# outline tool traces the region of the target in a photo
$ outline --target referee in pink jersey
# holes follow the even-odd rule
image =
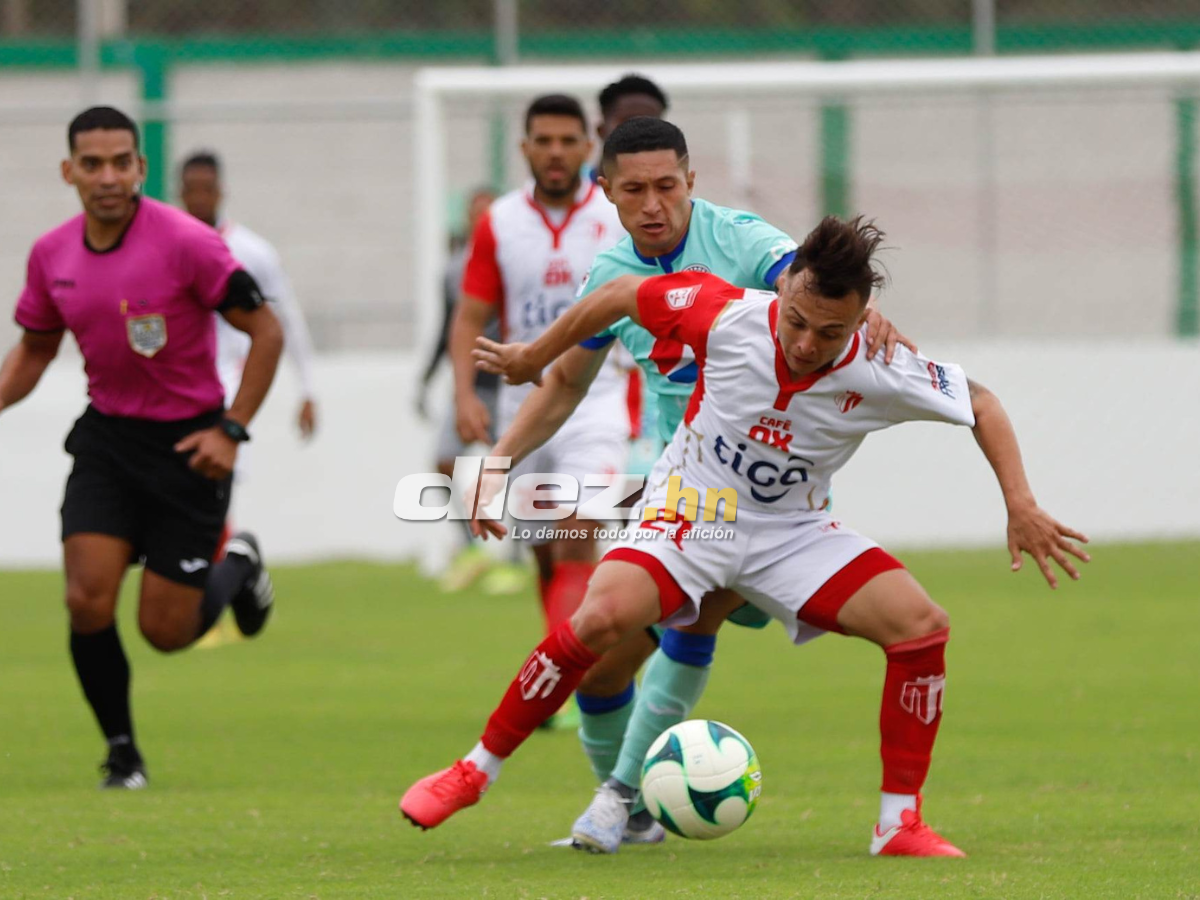
[[[147,786],[146,768],[134,738],[129,695],[130,669],[114,622],[118,593],[128,566],[143,562],[138,618],[142,633],[157,650],[174,651],[194,643],[230,605],[241,630],[249,636],[263,628],[273,601],[273,590],[253,535],[241,534],[228,542],[223,559],[215,561],[230,498],[231,474],[238,448],[273,379],[283,343],[281,328],[252,278],[239,267],[216,230],[167,205],[139,196],[146,169],[134,122],[115,108],[94,106],[75,117],[68,129],[69,158],[61,164],[63,180],[77,189],[84,212],[38,238],[29,256],[26,284],[16,306],[15,319],[25,332],[0,366],[0,413],[29,394],[56,354],[65,330],[71,330],[83,355],[90,403],[65,440],[74,461],[61,510],[71,654],[80,683],[108,743],[102,787],[131,789]],[[227,411],[215,363],[216,311],[252,339],[241,388]]]

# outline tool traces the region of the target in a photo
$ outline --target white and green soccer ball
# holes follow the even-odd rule
[[[706,840],[721,837],[739,828],[751,816],[761,792],[761,773],[755,752],[747,740],[737,731],[719,722],[704,720],[689,720],[676,725],[663,732],[650,747],[643,765],[641,786],[642,798],[648,810],[665,828],[684,838]]]

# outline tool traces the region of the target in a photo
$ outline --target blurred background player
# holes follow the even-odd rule
[[[220,159],[213,151],[194,152],[182,164],[179,171],[179,193],[181,202],[188,213],[217,230],[236,260],[255,280],[280,321],[284,335],[284,353],[293,366],[300,384],[301,402],[296,419],[302,439],[309,440],[315,431],[317,419],[314,384],[313,346],[308,326],[276,249],[267,240],[240,223],[227,218],[222,211],[225,196]],[[231,405],[239,389],[250,346],[249,336],[217,316],[217,369],[225,394],[225,405]],[[223,617],[199,643],[206,648],[240,640],[240,632]],[[244,480],[248,470],[248,448],[243,448],[236,462],[234,478]],[[228,539],[233,534],[236,515],[232,505],[224,535]]]
[[[224,188],[222,178],[223,168],[218,156],[210,151],[200,151],[189,156],[180,167],[179,198],[188,213],[217,229],[236,260],[253,276],[279,319],[284,333],[284,353],[294,368],[300,384],[301,404],[296,417],[297,426],[303,439],[311,438],[317,427],[312,339],[304,316],[275,247],[260,235],[223,214]],[[248,336],[222,320],[218,320],[218,371],[226,393],[226,402],[231,403],[239,387],[249,348]],[[245,457],[238,459],[238,476],[245,472]]]
[[[421,418],[428,418],[428,390],[440,363],[447,354],[451,329],[463,279],[470,239],[479,221],[495,198],[495,192],[487,187],[479,187],[470,194],[466,205],[464,231],[452,239],[450,253],[443,279],[443,321],[436,343],[425,366],[418,390],[416,405]],[[464,590],[486,573],[483,588],[490,593],[509,593],[525,584],[524,567],[516,563],[497,563],[494,557],[475,541],[465,520],[458,520],[463,539],[462,547],[443,574],[439,583],[444,591]],[[441,410],[436,450],[436,466],[439,473],[451,478],[456,458],[467,451],[467,445],[459,436],[455,406],[451,403]],[[481,370],[476,372],[474,390],[487,410],[494,429],[499,378]],[[485,330],[485,336],[499,336],[500,327],[498,318],[491,321]],[[450,502],[458,503],[460,498],[452,497]]]
[[[146,170],[134,122],[115,108],[94,106],[75,117],[68,129],[69,158],[61,164],[63,180],[77,189],[84,211],[38,239],[29,256],[26,281],[14,317],[25,333],[0,366],[0,412],[33,391],[70,329],[84,358],[90,404],[67,436],[66,449],[75,458],[60,511],[71,653],[80,684],[109,746],[102,787],[136,789],[147,786],[146,766],[135,742],[129,698],[130,668],[117,632],[114,610],[128,565],[143,560],[137,619],[142,633],[154,647],[167,653],[193,644],[229,605],[247,637],[261,630],[273,605],[273,591],[253,535],[239,534],[221,561],[214,563],[230,499],[237,450],[274,377],[284,339],[253,277],[242,268],[216,233],[180,211],[139,194]],[[242,385],[227,412],[215,362],[214,310],[248,336],[250,344]]]
[[[574,303],[575,295],[596,254],[613,246],[624,233],[615,210],[597,186],[583,176],[583,166],[593,150],[583,109],[574,97],[547,94],[534,100],[527,109],[522,150],[533,178],[525,185],[497,199],[479,221],[473,233],[450,341],[455,384],[457,426],[462,441],[491,443],[493,421],[486,404],[476,391],[475,342],[497,317],[508,340],[534,340]],[[581,501],[590,491],[583,487],[584,475],[621,473],[629,434],[626,382],[614,365],[595,373],[594,389],[559,433],[510,473],[510,482],[524,472],[550,472],[574,475],[581,486]],[[539,590],[547,631],[566,620],[580,603],[597,557],[594,535],[596,523],[581,523],[573,516],[549,524],[563,530],[587,532],[584,537],[532,542],[537,565]],[[532,387],[501,385],[498,402],[499,431],[505,429]],[[511,501],[529,503],[531,499],[514,496]]]

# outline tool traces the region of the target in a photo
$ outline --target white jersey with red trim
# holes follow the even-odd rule
[[[284,352],[294,367],[300,382],[301,396],[308,399],[314,398],[314,355],[311,338],[306,321],[275,248],[267,240],[239,223],[226,220],[218,223],[218,230],[233,256],[255,280],[279,319],[284,332]],[[217,358],[218,372],[226,392],[226,406],[231,405],[239,387],[251,341],[249,335],[234,328],[223,317],[217,316]]]
[[[577,192],[574,204],[566,210],[549,210],[535,201],[532,182],[497,199],[478,223],[473,235],[462,284],[463,294],[498,305],[503,341],[529,343],[540,337],[559,316],[573,306],[577,292],[596,255],[614,246],[625,233],[616,211],[600,189],[585,178]],[[611,361],[600,372],[566,428],[583,419],[627,423],[626,393],[627,379]],[[499,416],[502,428],[512,421],[521,402],[533,389],[533,385],[500,385]]]
[[[928,420],[973,426],[974,419],[965,373],[957,365],[937,363],[899,346],[891,365],[884,364],[882,353],[869,362],[865,354],[865,329],[855,333],[831,366],[793,382],[777,339],[778,298],[770,292],[740,289],[712,275],[683,272],[647,279],[639,289],[637,301],[642,325],[668,348],[681,341],[693,348],[701,372],[682,424],[652,477],[663,483],[670,475],[680,475],[682,487],[699,488],[702,507],[709,489],[736,488],[739,512],[768,513],[817,512],[828,506],[832,477],[852,456],[867,434],[905,421]],[[663,485],[649,484],[648,495]]]

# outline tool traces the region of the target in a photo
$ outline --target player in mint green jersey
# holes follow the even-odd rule
[[[681,271],[710,272],[742,288],[772,289],[795,255],[796,243],[786,234],[755,215],[691,198],[695,175],[688,167],[688,151],[683,133],[671,123],[643,116],[623,123],[606,140],[599,183],[616,206],[628,235],[613,248],[597,256],[579,291],[581,297],[622,275],[646,276]],[[705,599],[700,620],[684,628],[668,630],[644,677],[640,697],[634,693],[635,673],[655,650],[656,634],[638,634],[609,651],[586,675],[576,694],[584,720],[580,735],[602,787],[572,832],[578,847],[613,853],[621,842],[642,842],[661,835],[644,811],[628,815],[645,749],[660,732],[683,719],[702,694],[713,658],[716,631],[731,613],[742,624],[762,627],[768,620],[731,591],[721,591]],[[668,442],[681,420],[696,383],[698,366],[687,345],[667,346],[627,318],[592,337],[575,308],[559,318],[534,344],[501,346],[484,340],[475,354],[482,368],[505,375],[514,383],[540,380],[542,369],[562,353],[540,388],[527,399],[491,454],[512,457],[513,466],[557,431],[587,391],[614,340],[619,338],[645,372],[647,384],[657,397],[659,437]],[[907,342],[876,312],[870,313],[869,355],[884,347],[889,361],[896,342]],[[493,522],[478,520],[471,524],[477,533],[503,533]]]

